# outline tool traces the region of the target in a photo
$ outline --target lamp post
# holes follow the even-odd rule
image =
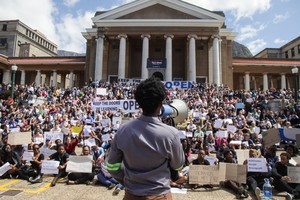
[[[14,99],[14,91],[15,79],[15,75],[18,68],[16,64],[15,64],[11,66],[12,75],[11,86],[11,98]]]
[[[294,97],[297,104],[298,98],[298,69],[295,65],[291,70],[292,70],[292,73],[294,77],[294,96],[296,97]]]

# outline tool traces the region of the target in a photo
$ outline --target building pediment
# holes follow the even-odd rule
[[[225,18],[221,15],[185,2],[178,0],[137,0],[101,14],[92,18],[92,20],[96,26],[100,27],[111,26],[119,26],[121,22],[124,26],[130,26],[131,23],[133,27],[143,25],[147,26],[157,22],[158,20],[164,24],[170,22],[171,25],[175,21],[179,23],[178,26],[183,25],[183,23],[190,22],[195,26],[195,23],[200,23],[205,22],[204,26],[209,23],[212,24],[209,26],[220,27],[224,24]]]

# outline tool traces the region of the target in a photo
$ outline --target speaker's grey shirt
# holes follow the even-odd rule
[[[107,161],[107,167],[112,176],[125,185],[126,191],[134,195],[141,196],[165,194],[170,192],[170,167],[178,171],[183,166],[185,159],[183,151],[178,134],[179,131],[175,128],[162,123],[157,117],[150,117],[142,115],[138,118],[128,122],[120,127],[114,138]]]

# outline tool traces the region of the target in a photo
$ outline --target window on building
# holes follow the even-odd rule
[[[300,54],[300,45],[298,45],[298,54]]]
[[[291,50],[291,56],[294,57],[295,55],[295,51],[293,47]]]
[[[7,31],[7,24],[3,24],[2,29],[2,31]]]
[[[7,38],[0,38],[0,48],[6,48],[7,46]]]
[[[288,53],[288,51],[286,51],[285,54],[285,58],[289,58]]]

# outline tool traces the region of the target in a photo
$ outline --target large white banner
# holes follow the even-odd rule
[[[109,110],[114,111],[118,111],[120,108],[122,112],[131,112],[129,113],[137,112],[139,111],[139,107],[138,103],[134,100],[104,100],[102,101],[94,101],[92,104],[93,111],[94,110],[107,111]]]
[[[17,132],[8,134],[8,141],[7,143],[11,145],[17,145],[30,144],[32,142],[31,137],[32,139],[31,134],[31,132],[24,132],[16,133]]]
[[[70,156],[67,165],[66,172],[70,172],[85,173],[92,173],[92,156]]]
[[[52,132],[44,132],[44,144],[46,144],[46,140],[48,139],[49,140],[53,142],[51,143],[54,143],[56,139],[61,139],[59,140],[63,141],[63,133],[61,132],[56,131]]]

